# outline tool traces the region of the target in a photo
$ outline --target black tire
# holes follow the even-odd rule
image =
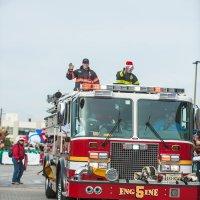
[[[66,197],[65,198],[62,194],[63,190],[63,186],[62,179],[60,174],[58,174],[57,190],[57,196],[56,194],[57,200],[67,200]]]
[[[55,199],[60,200],[76,200],[74,198],[66,197],[62,195],[62,193],[64,190],[64,188],[62,178],[60,174],[58,176],[57,189],[57,193],[56,197],[58,197]]]
[[[46,178],[45,181],[45,194],[48,199],[51,199],[56,197],[56,193],[52,190],[49,180],[49,179]]]

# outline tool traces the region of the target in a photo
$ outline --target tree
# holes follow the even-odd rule
[[[5,138],[5,140],[4,144],[6,149],[9,149],[12,144],[11,140],[9,139],[11,138]]]

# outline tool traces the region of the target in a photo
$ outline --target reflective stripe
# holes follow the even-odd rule
[[[95,83],[99,82],[99,79],[97,78],[96,77],[93,81],[93,83]]]
[[[82,82],[84,80],[81,78],[77,78],[75,82],[78,83]]]
[[[192,160],[179,160],[181,161],[177,162],[179,165],[192,165]],[[160,164],[163,164],[165,162],[159,161]]]
[[[139,85],[140,84],[139,81],[137,81],[133,83],[135,84],[133,85]]]
[[[92,81],[88,79],[83,79],[83,81],[81,82],[86,83],[92,83]]]
[[[84,91],[89,90],[96,90],[100,89],[100,85],[99,84],[91,83],[81,83],[82,87],[82,90],[86,90]]]
[[[190,160],[180,160],[179,163],[181,165],[192,165],[192,161]]]
[[[120,80],[116,80],[116,83],[121,84],[129,85],[132,84],[132,81]]]
[[[82,85],[82,90],[87,91],[88,90],[92,90],[92,84],[90,83],[84,83],[80,84]]]
[[[75,82],[80,83],[98,83],[99,81],[99,79],[97,78],[92,81],[92,80],[80,78],[77,78]]]
[[[121,71],[120,74],[121,77],[125,76],[124,75],[123,71]]]
[[[69,160],[72,161],[78,161],[76,162],[84,161],[86,162],[90,159],[87,157],[80,157],[74,156],[70,156]]]
[[[78,83],[92,83],[92,81],[87,79],[79,78],[77,78],[75,82]]]
[[[133,83],[131,82],[133,81],[120,80],[116,80],[116,83],[120,84],[131,85],[131,84],[135,85],[139,85],[139,81],[137,81]]]

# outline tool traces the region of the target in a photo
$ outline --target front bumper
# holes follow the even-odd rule
[[[193,183],[190,185],[163,184],[155,184],[151,183],[149,184],[145,184],[140,182],[136,183],[122,183],[100,182],[92,182],[84,181],[78,182],[74,181],[66,182],[66,190],[63,194],[68,197],[78,198],[95,199],[129,200],[129,199],[133,200],[136,199],[136,200],[140,199],[147,200],[147,199],[166,200],[176,199],[183,200],[187,199],[196,200],[200,200],[200,183]],[[95,188],[101,188],[102,192],[97,195]],[[90,195],[86,192],[89,187],[90,189]]]

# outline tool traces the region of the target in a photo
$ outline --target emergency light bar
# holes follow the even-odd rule
[[[137,93],[154,93],[152,94],[161,93],[171,93],[182,94],[186,91],[184,89],[180,88],[169,88],[153,87],[147,87],[132,85],[125,85],[115,84],[113,85],[106,85],[106,89],[114,92],[125,92],[132,93],[130,92]]]

